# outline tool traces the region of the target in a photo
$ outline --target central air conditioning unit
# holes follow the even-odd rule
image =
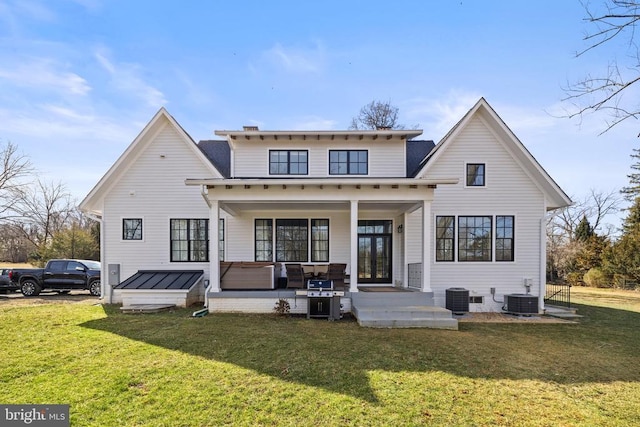
[[[450,310],[453,314],[461,314],[469,312],[469,290],[462,288],[449,288],[445,290],[446,294],[446,309]]]
[[[539,314],[538,302],[538,298],[539,297],[527,294],[509,294],[504,296],[504,303],[503,310],[509,313],[518,315],[535,314]]]

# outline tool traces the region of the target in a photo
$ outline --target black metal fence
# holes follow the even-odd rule
[[[545,303],[552,305],[561,306],[569,308],[571,307],[571,301],[570,297],[571,285],[569,284],[549,284],[549,282],[546,286],[546,294],[544,299]]]

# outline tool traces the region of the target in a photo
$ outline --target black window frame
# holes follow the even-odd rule
[[[273,261],[273,219],[268,218],[256,218],[254,221],[254,261],[264,261],[269,262]]]
[[[513,262],[515,259],[515,216],[511,215],[496,215],[495,220],[495,260],[498,262]],[[510,219],[510,225],[501,225],[499,221],[505,221]]]
[[[451,262],[455,261],[455,252],[456,247],[455,242],[455,226],[456,220],[454,215],[443,215],[441,216],[436,216],[436,262]],[[445,220],[450,223],[441,225],[441,221],[445,221]]]
[[[458,216],[457,226],[458,224],[458,236],[457,240],[458,244],[458,262],[493,262],[493,217],[489,215],[470,215],[468,216]],[[478,230],[485,234],[488,230],[488,234],[478,237]],[[482,257],[476,257],[477,250],[481,252]],[[469,225],[469,220],[473,220],[473,224]],[[479,242],[479,248],[477,247]]]
[[[329,150],[329,175],[368,175],[368,150]],[[342,161],[339,159],[334,160],[333,156],[338,156],[341,154],[346,154],[346,160]],[[352,155],[360,156],[360,155],[364,154],[365,158],[364,162],[359,159],[352,159]],[[339,165],[344,165],[346,168],[346,172],[342,172]],[[364,164],[365,170],[364,172],[360,171],[360,166]],[[338,170],[334,171],[334,166],[337,166]]]
[[[127,241],[143,241],[143,218],[122,218],[122,240]],[[138,221],[138,226],[134,228],[130,226],[133,221]],[[139,237],[136,237],[136,233],[139,229]]]
[[[305,218],[304,219],[296,218],[284,218],[275,220],[275,262],[308,262],[309,258],[309,220]]]
[[[320,219],[322,218],[314,219],[312,217],[310,230],[311,232],[311,262],[329,262],[330,256],[329,252],[330,240],[330,223],[329,219]]]
[[[225,222],[224,218],[219,218],[218,241],[219,260],[224,262],[225,258]]]
[[[486,163],[466,163],[466,187],[486,187]],[[475,182],[479,180],[482,182]]]
[[[170,262],[209,262],[209,219],[203,218],[171,218],[169,223],[170,243]],[[193,237],[193,232],[200,232],[204,231],[204,239],[198,239]],[[180,221],[186,221],[186,227],[177,228],[173,225]],[[180,248],[176,248],[176,243],[186,242],[186,249]],[[184,257],[178,257],[175,255],[186,253],[186,259],[181,259]],[[204,249],[200,247],[196,247],[196,243],[200,245],[204,244]],[[178,238],[174,237],[176,232],[180,234]],[[200,254],[205,257],[196,257]],[[200,224],[196,227],[199,222]]]
[[[308,175],[309,167],[309,150],[280,150],[274,149],[269,151],[269,175]],[[304,164],[304,172],[297,171],[292,173],[293,165],[301,165]],[[292,155],[297,154],[298,156],[302,153],[304,153],[306,160],[302,162],[295,158],[292,159]],[[281,162],[280,156],[286,153],[286,158]],[[277,154],[279,160],[274,162],[273,156]],[[285,166],[286,171],[280,171],[282,165]],[[276,170],[273,169],[277,164]]]

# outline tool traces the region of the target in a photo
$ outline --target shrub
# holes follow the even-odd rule
[[[583,277],[582,273],[576,272],[571,272],[566,275],[566,281],[572,286],[584,286]]]
[[[286,299],[280,298],[276,303],[275,307],[274,308],[274,312],[278,315],[285,316],[289,314],[290,310],[290,305],[288,301]]]
[[[583,279],[587,286],[601,288],[607,287],[611,287],[612,285],[603,272],[598,268],[591,268],[586,274],[585,272]]]

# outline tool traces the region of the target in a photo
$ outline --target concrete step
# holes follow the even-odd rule
[[[432,292],[415,292],[409,291],[407,292],[363,292],[351,293],[352,304],[355,305],[365,307],[381,307],[396,306],[419,305],[433,306],[434,305]]]
[[[546,305],[545,308],[544,314],[548,316],[553,317],[570,320],[575,319],[583,318],[584,316],[577,314],[577,309],[564,307]]]
[[[427,306],[391,306],[389,307],[358,307],[352,308],[359,324],[365,327],[388,328],[428,328],[447,329],[458,330],[458,320],[452,317],[452,313],[448,310],[441,307]]]

